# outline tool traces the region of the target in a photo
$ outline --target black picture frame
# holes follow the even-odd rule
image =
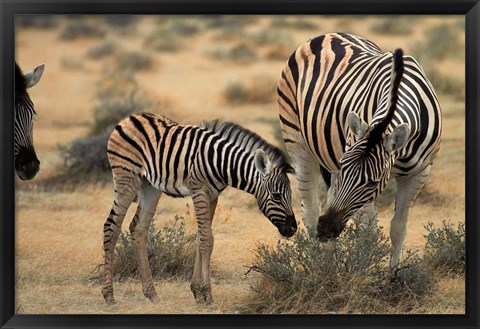
[[[2,81],[0,92],[1,105],[0,116],[0,212],[0,267],[0,328],[104,328],[108,327],[149,328],[235,328],[239,327],[260,328],[302,328],[306,327],[337,328],[369,327],[392,328],[478,328],[480,309],[478,301],[479,255],[478,231],[479,209],[478,203],[479,183],[480,138],[479,95],[480,77],[479,63],[480,53],[480,5],[478,0],[396,0],[392,1],[384,0],[300,0],[238,0],[234,1],[206,0],[192,0],[112,1],[106,0],[70,1],[41,0],[37,1],[19,0],[1,0],[0,74]],[[14,48],[14,18],[16,14],[255,14],[299,14],[303,15],[320,14],[370,14],[374,15],[397,14],[411,14],[434,15],[447,14],[465,15],[466,53],[466,233],[467,266],[466,273],[466,315],[245,315],[16,315],[14,307],[15,287],[14,252],[15,244],[15,210],[13,144],[13,110]]]

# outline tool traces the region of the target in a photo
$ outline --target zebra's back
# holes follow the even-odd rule
[[[171,196],[180,197],[191,195],[186,182],[193,152],[193,148],[197,148],[197,136],[202,130],[198,127],[178,124],[162,116],[145,113],[132,115],[124,119],[117,125],[112,133],[107,146],[108,157],[115,179],[116,171],[128,171],[145,178],[152,186]]]
[[[347,114],[352,111],[358,114],[367,123],[372,126],[383,118],[387,110],[392,52],[383,53],[378,46],[363,38],[343,33],[333,33],[317,37],[300,46],[292,55],[284,67],[278,87],[281,126],[286,143],[299,143],[300,138],[322,167],[331,172],[337,170],[340,166],[339,162],[347,146],[354,142],[353,136],[349,135],[347,127]],[[392,172],[395,175],[407,175],[421,169],[436,153],[440,144],[441,118],[438,101],[431,85],[416,61],[411,56],[404,56],[405,68],[403,79],[400,85],[398,107],[388,131],[392,130],[394,126],[403,123],[408,123],[413,133],[409,141],[401,151]]]

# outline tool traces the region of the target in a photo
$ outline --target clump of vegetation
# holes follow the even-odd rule
[[[83,138],[76,139],[66,146],[64,145],[59,146],[59,150],[63,157],[65,166],[71,174],[77,174],[97,172],[105,172],[109,170],[110,166],[106,154],[107,143],[110,133],[106,132],[100,134]]]
[[[73,21],[68,23],[63,29],[59,37],[63,40],[69,40],[67,41],[75,40],[81,38],[99,38],[105,36],[105,31],[96,24],[85,20],[79,21]]]
[[[302,30],[313,30],[318,28],[316,25],[309,21],[304,18],[290,17],[277,17],[272,20],[271,25],[272,28],[280,28]]]
[[[390,250],[388,241],[377,224],[377,219],[373,217],[367,225],[360,225],[359,219],[355,217],[353,225],[347,226],[343,234],[335,242],[319,243],[304,232],[297,232],[292,241],[285,242],[281,241],[272,247],[260,243],[255,251],[256,259],[248,271],[262,274],[251,285],[253,293],[242,312],[279,313],[322,313],[329,312],[352,313],[390,313],[392,307],[399,311],[407,311],[417,306],[433,286],[434,281],[421,260],[414,252],[409,251],[398,268],[392,272],[388,265]]]
[[[161,29],[156,29],[148,35],[144,43],[148,47],[154,50],[162,52],[174,52],[178,50],[181,46],[178,38],[174,36],[170,35],[166,35]]]
[[[129,75],[128,71],[119,71],[105,75],[98,84],[98,102],[93,111],[94,123],[90,132],[86,137],[76,139],[68,145],[60,145],[59,151],[64,160],[63,173],[70,177],[75,177],[82,180],[85,176],[92,176],[96,177],[109,171],[109,166],[106,149],[109,137],[114,127],[120,120],[133,113],[144,111],[146,107],[150,104],[148,100],[138,97],[138,87],[134,78]]]
[[[456,99],[464,99],[465,95],[465,83],[452,76],[446,76],[438,71],[438,69],[428,64],[425,67],[426,73],[428,78],[431,82],[436,92],[448,95]]]
[[[371,27],[371,31],[379,34],[390,35],[403,35],[411,33],[413,25],[415,21],[413,17],[401,17],[389,16],[379,20]]]
[[[138,71],[147,70],[151,68],[153,64],[153,61],[151,56],[145,53],[141,52],[133,51],[123,52],[118,55],[118,64],[123,70]]]
[[[424,51],[426,51],[426,55],[430,60],[434,59],[441,60],[453,55],[456,55],[462,47],[455,31],[450,25],[446,24],[439,24],[432,27],[426,31],[426,44],[424,44]],[[463,50],[460,51],[463,53]]]
[[[445,274],[451,274],[464,275],[466,266],[465,237],[465,227],[464,223],[459,223],[456,229],[453,224],[443,221],[442,222],[442,228],[435,228],[433,223],[429,222],[425,227],[427,234],[423,236],[426,238],[425,253],[425,260],[430,267],[438,272]]]
[[[237,44],[230,48],[226,49],[220,49],[216,50],[209,55],[218,60],[227,60],[232,61],[243,64],[251,62],[257,58],[257,55],[254,49],[246,43],[241,42]]]
[[[114,28],[127,29],[134,29],[136,24],[139,20],[139,16],[131,15],[111,14],[103,16],[104,22],[108,25]]]
[[[187,234],[185,230],[185,223],[183,217],[175,216],[175,221],[173,225],[169,226],[165,226],[159,229],[153,222],[149,229],[148,235],[147,252],[152,272],[153,279],[164,279],[173,277],[184,279],[188,279],[192,276],[195,259],[195,243],[196,235]],[[121,281],[127,278],[139,278],[138,265],[136,259],[135,247],[132,242],[131,234],[127,232],[121,232],[115,251],[114,262],[114,267],[115,279]]]
[[[226,101],[231,104],[259,103],[261,104],[270,102],[275,98],[276,82],[268,76],[256,76],[246,84],[241,82],[236,81],[228,84],[223,94]]]
[[[17,27],[37,29],[52,29],[58,27],[58,17],[54,15],[16,15],[15,19],[15,23]]]
[[[104,58],[111,55],[115,53],[116,47],[115,43],[111,41],[107,41],[103,43],[95,46],[89,49],[87,53],[88,58],[96,60]]]

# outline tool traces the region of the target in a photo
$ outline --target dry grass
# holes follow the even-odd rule
[[[42,168],[33,182],[17,182],[16,283],[16,307],[19,313],[153,313],[237,313],[240,299],[251,294],[245,266],[252,263],[257,242],[273,245],[278,238],[277,230],[258,212],[254,197],[229,188],[221,196],[213,225],[215,244],[212,257],[214,307],[195,305],[187,281],[157,281],[156,285],[162,302],[155,306],[144,298],[138,281],[132,280],[116,285],[118,310],[107,309],[100,292],[101,285],[85,281],[97,265],[102,262],[102,228],[111,206],[113,192],[110,183],[79,185],[69,191],[55,187],[45,189],[44,184],[57,172],[63,161],[57,152],[57,146],[88,135],[94,122],[92,112],[97,103],[98,81],[106,67],[112,68],[110,55],[93,60],[85,56],[88,50],[108,40],[121,47],[125,53],[145,48],[146,37],[161,25],[154,16],[135,22],[134,33],[118,34],[107,24],[101,26],[107,33],[101,38],[79,38],[63,42],[59,36],[65,24],[61,20],[54,29],[17,28],[16,33],[18,63],[24,67],[33,67],[42,62],[47,65],[43,80],[30,92],[38,113],[35,124],[34,137]],[[236,122],[259,133],[272,143],[278,143],[272,123],[279,120],[275,101],[263,104],[225,104],[223,92],[230,81],[249,81],[257,75],[278,77],[287,57],[268,55],[273,46],[262,46],[254,60],[243,63],[213,60],[209,54],[212,49],[229,49],[241,42],[240,36],[257,35],[272,25],[272,18],[260,17],[234,26],[242,33],[228,33],[228,37],[220,37],[223,33],[222,23],[234,19],[210,18],[211,26],[191,21],[199,28],[174,52],[157,52],[150,48],[147,52],[152,62],[149,70],[139,70],[134,73],[142,94],[151,101],[149,112],[161,112],[179,122],[199,124],[203,119],[217,118]],[[456,224],[465,221],[464,124],[465,111],[462,99],[439,93],[444,115],[443,145],[427,186],[427,191],[410,211],[406,248],[423,248],[425,242],[423,226],[430,221],[438,225],[444,218]],[[282,44],[278,51],[287,54],[308,39],[322,33],[349,30],[373,40],[385,50],[392,50],[400,46],[408,53],[429,28],[441,23],[454,24],[459,17],[421,17],[410,35],[377,35],[369,29],[379,20],[374,17],[305,17],[311,30],[287,25],[280,29],[290,36],[291,49],[284,50]],[[438,287],[424,304],[411,313],[464,313],[464,281],[460,278],[438,278]],[[174,199],[163,196],[158,207],[158,225],[171,224],[176,214],[185,218],[187,231],[192,234],[196,229],[190,199]],[[441,70],[452,68],[454,78],[463,80],[462,62],[457,58],[445,58]],[[379,211],[379,221],[387,235],[393,210],[392,204]],[[81,70],[62,66],[62,59],[79,58]],[[296,215],[300,220],[300,199],[295,193],[293,202]],[[125,230],[134,213],[131,209],[124,224]],[[162,24],[172,27],[172,16]],[[297,22],[303,17],[293,17],[290,22]]]

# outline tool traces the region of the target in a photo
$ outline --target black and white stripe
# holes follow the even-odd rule
[[[39,81],[43,73],[44,68],[43,64],[24,75],[19,67],[15,62],[15,103],[14,140],[14,149],[15,169],[19,177],[23,180],[27,180],[31,179],[38,173],[40,163],[36,154],[33,142],[33,118],[36,114],[33,103],[30,98],[27,92],[27,88],[31,88]]]
[[[425,74],[413,57],[404,55],[400,49],[385,53],[377,46],[364,38],[343,33],[333,33],[317,37],[300,46],[292,55],[285,66],[278,87],[278,101],[280,108],[280,123],[288,151],[293,160],[302,197],[302,216],[306,224],[312,227],[316,224],[318,237],[322,240],[338,236],[349,218],[360,208],[371,203],[383,190],[389,177],[396,177],[399,186],[396,211],[392,223],[391,237],[394,248],[391,265],[397,266],[405,231],[408,209],[425,182],[441,143],[441,112],[437,97]],[[320,176],[332,187],[329,194],[331,199],[324,215],[319,217],[319,188]]]
[[[153,301],[157,299],[146,257],[146,235],[161,192],[174,197],[192,196],[198,228],[197,235],[198,248],[197,259],[191,287],[196,300],[210,303],[212,299],[208,273],[210,255],[213,247],[213,236],[211,230],[211,224],[218,196],[228,185],[245,191],[255,196],[260,210],[278,229],[283,236],[290,237],[295,233],[297,226],[291,205],[291,192],[288,176],[293,170],[286,157],[279,149],[269,144],[258,135],[233,123],[206,122],[200,126],[181,125],[159,115],[144,113],[131,116],[120,122],[115,128],[110,138],[107,149],[114,180],[115,202],[104,226],[105,269],[106,277],[103,292],[107,304],[114,304],[112,262],[113,252],[126,211],[140,190],[139,206],[130,226],[133,238],[138,244],[138,258],[142,275],[144,294]]]

